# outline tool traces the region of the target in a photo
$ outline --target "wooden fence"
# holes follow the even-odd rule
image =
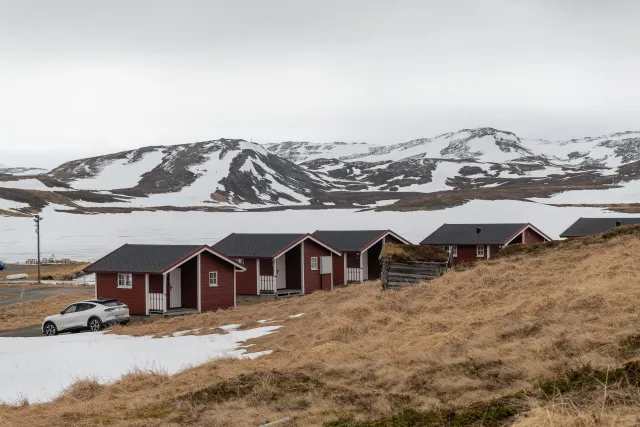
[[[383,289],[393,289],[415,285],[421,282],[428,281],[441,276],[447,271],[448,263],[432,262],[409,262],[383,261],[381,276]]]

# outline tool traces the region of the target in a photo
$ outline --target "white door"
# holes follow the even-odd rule
[[[276,259],[276,281],[277,289],[286,289],[286,259],[285,254]]]
[[[177,268],[170,272],[170,308],[178,308],[182,306],[181,295],[181,268]]]
[[[364,281],[368,280],[368,250],[361,253],[362,266],[363,270],[362,272],[363,276],[362,280]]]

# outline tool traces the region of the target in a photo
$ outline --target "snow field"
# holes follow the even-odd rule
[[[177,333],[164,338],[138,337],[100,333],[65,334],[52,337],[0,338],[0,402],[19,403],[25,399],[31,402],[44,402],[53,400],[66,388],[79,380],[86,379],[95,380],[103,384],[114,382],[126,374],[137,371],[149,371],[172,375],[186,369],[221,357],[254,358],[270,353],[266,351],[250,353],[242,347],[247,340],[271,334],[281,326],[265,326],[242,331],[235,330],[240,325],[228,325],[224,328],[229,333],[196,336]]]

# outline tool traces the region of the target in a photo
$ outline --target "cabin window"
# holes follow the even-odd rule
[[[444,245],[441,248],[448,252],[452,252],[451,253],[453,257],[457,257],[458,256],[457,247],[456,245],[450,245],[452,246]]]
[[[477,253],[477,257],[484,257],[484,246],[478,246],[476,247]]]
[[[209,286],[212,287],[217,287],[218,285],[218,272],[216,271],[212,272],[209,272]]]
[[[118,282],[117,287],[120,288],[127,289],[131,289],[132,287],[132,274],[118,274]]]
[[[311,257],[311,270],[318,270],[318,257]]]

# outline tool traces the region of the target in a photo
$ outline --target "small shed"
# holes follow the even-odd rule
[[[383,289],[385,290],[417,285],[419,283],[432,280],[445,274],[450,265],[450,254],[442,248],[432,246],[387,244],[383,249],[380,258],[382,265],[382,272],[381,276]]]

